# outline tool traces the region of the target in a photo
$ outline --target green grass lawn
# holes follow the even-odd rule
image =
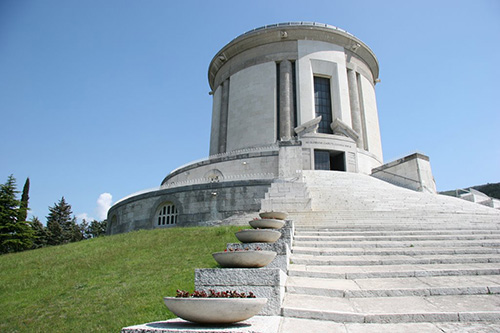
[[[163,304],[163,296],[175,296],[176,289],[194,290],[194,268],[218,267],[211,255],[213,251],[223,251],[227,242],[238,242],[233,233],[242,227],[230,227],[206,227],[161,229],[136,232],[88,240],[81,242],[0,256],[0,332],[118,332],[123,327],[147,322],[163,320],[174,317]]]

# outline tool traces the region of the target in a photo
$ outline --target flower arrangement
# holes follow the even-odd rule
[[[177,289],[176,298],[257,298],[252,292],[247,293],[239,293],[236,291],[230,291],[216,292],[215,290],[211,289],[208,290],[208,293],[204,291],[193,291],[193,294],[186,291]]]
[[[262,248],[261,248],[257,246],[253,249],[249,249],[248,247],[244,248],[231,248],[231,247],[224,250],[224,252],[230,252],[247,251],[262,251]]]

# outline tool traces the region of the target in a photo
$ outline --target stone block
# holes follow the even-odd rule
[[[393,323],[416,322],[451,322],[460,320],[457,313],[440,312],[436,312],[432,313],[428,312],[426,313],[402,313],[380,314],[367,314],[365,317],[365,323]]]
[[[291,249],[295,230],[294,223],[292,220],[286,220],[284,227],[281,228],[280,231],[283,234],[277,242],[279,243],[283,242],[287,244],[289,249]]]
[[[274,258],[272,262],[264,268],[278,268],[286,272],[288,271],[289,260],[291,253],[290,249],[286,243],[278,241],[274,243],[227,243],[227,249],[243,249],[254,250],[258,248],[265,251],[272,251],[277,253],[276,257]]]
[[[195,269],[195,289],[208,291],[210,289],[217,291],[236,290],[239,292],[252,292],[258,297],[264,297],[268,298],[268,303],[260,313],[260,315],[279,315],[281,311],[281,306],[284,296],[287,276],[281,269],[275,268],[259,268],[255,269],[251,268],[228,268],[224,269]]]
[[[459,318],[459,321],[464,322],[472,322],[481,321],[496,322],[500,320],[500,313],[496,312],[480,311],[476,311],[474,312],[461,312],[458,314]]]
[[[488,294],[488,287],[474,287],[470,286],[472,287],[446,287],[432,288],[431,291],[431,295],[435,296],[454,295],[473,295]]]

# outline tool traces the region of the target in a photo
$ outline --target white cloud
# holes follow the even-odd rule
[[[78,221],[83,222],[81,221],[85,220],[90,223],[94,218],[89,216],[87,213],[83,213],[76,215],[76,216],[78,220]]]
[[[112,202],[112,195],[109,193],[102,193],[97,200],[97,206],[95,212],[96,210],[97,217],[100,221],[106,219],[108,210],[111,206]]]
[[[107,213],[112,204],[112,195],[109,193],[103,193],[101,194],[100,194],[96,202],[97,203],[96,207],[94,211],[96,215],[97,216],[97,220],[101,221],[107,218]],[[82,222],[84,218],[89,224],[91,221],[96,219],[88,214],[89,213],[81,213],[76,215],[77,219],[81,222]]]

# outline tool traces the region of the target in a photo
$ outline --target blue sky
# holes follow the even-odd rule
[[[366,43],[379,58],[381,83],[376,87],[384,157],[386,163],[416,150],[429,155],[438,189],[444,190],[500,181],[500,107],[497,99],[500,94],[500,0],[456,1],[254,1],[78,0],[0,0],[0,184],[14,173],[20,190],[27,176],[31,179],[30,201],[31,213],[44,221],[50,207],[64,195],[76,216],[100,219],[110,203],[139,190],[156,187],[173,168],[208,155],[212,103],[207,80],[208,65],[217,51],[235,37],[251,29],[268,24],[291,21],[313,21],[335,25],[350,32]]]

